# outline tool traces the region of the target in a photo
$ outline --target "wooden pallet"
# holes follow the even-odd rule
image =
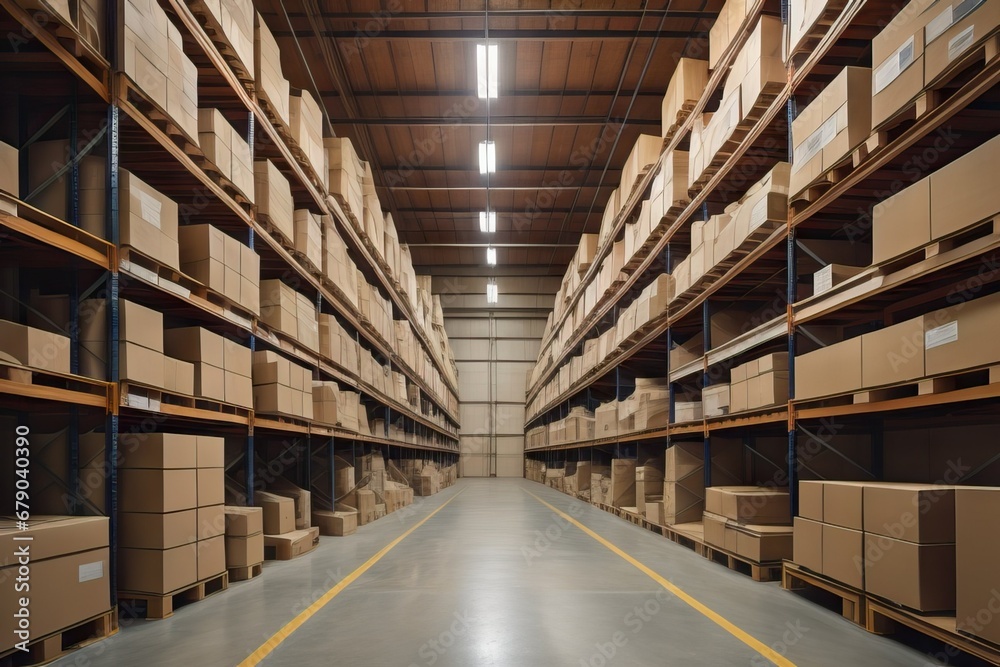
[[[783,589],[791,591],[809,589],[819,589],[839,598],[841,602],[841,614],[847,619],[858,625],[865,626],[866,598],[864,592],[810,571],[799,565],[787,560],[782,563],[782,574],[781,585]]]
[[[27,385],[32,384],[33,373],[32,369],[26,367],[14,366],[0,365],[0,379]]]
[[[679,131],[695,108],[697,103],[689,102],[685,102],[678,110],[673,122],[665,130],[664,134],[663,149],[667,148],[673,140],[675,134]]]
[[[237,582],[249,580],[262,574],[262,569],[263,563],[259,563],[246,567],[232,568],[228,568],[229,582]]]
[[[120,397],[120,406],[130,408],[154,411],[159,412],[162,404],[175,405],[191,408],[195,408],[195,398],[140,384],[124,380],[121,382]]]
[[[79,649],[116,634],[119,628],[117,610],[111,610],[51,634],[29,641],[27,653],[15,648],[0,655],[0,667],[27,667],[44,665],[52,662],[72,651]]]
[[[898,626],[903,626],[995,665],[1000,665],[1000,647],[958,631],[955,615],[931,615],[921,614],[869,596],[866,601],[865,626],[868,631],[880,635],[890,635],[895,633]]]
[[[156,620],[168,618],[173,615],[174,608],[202,600],[217,593],[224,591],[228,588],[229,578],[228,572],[224,572],[216,576],[196,583],[188,587],[163,595],[124,591],[118,591],[119,604],[126,606],[129,611],[144,611],[146,620]]]
[[[292,135],[289,126],[277,114],[273,105],[268,99],[262,90],[257,90],[257,101],[267,119],[275,129],[277,133],[308,180],[310,185],[315,188],[322,194],[326,195],[327,189],[301,147]]]
[[[187,154],[201,153],[197,138],[191,136],[173,120],[171,116],[148,96],[128,75],[121,73],[118,78],[120,99],[127,103],[129,107],[141,114],[149,120]]]
[[[937,240],[925,246],[915,249],[900,257],[884,262],[878,266],[877,275],[882,276],[889,276],[902,271],[917,264],[946,253],[967,254],[975,251],[975,245],[983,246],[984,238],[986,243],[1000,242],[1000,215],[962,230],[942,239]]]
[[[800,67],[809,55],[813,53],[819,46],[824,37],[848,4],[847,0],[829,0],[824,6],[815,24],[805,36],[795,50],[790,52],[786,62],[796,69]]]
[[[781,576],[782,562],[759,563],[709,544],[705,543],[702,548],[702,556],[727,567],[731,570],[750,576],[754,581],[763,582],[775,581]]]

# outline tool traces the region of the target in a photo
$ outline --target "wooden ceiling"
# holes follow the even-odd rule
[[[284,72],[294,85],[321,94],[334,134],[349,137],[372,164],[383,207],[391,212],[402,241],[409,244],[419,271],[439,273],[485,267],[486,243],[498,245],[498,273],[562,275],[582,232],[597,233],[608,196],[619,183],[622,167],[638,134],[660,134],[660,105],[678,56],[707,57],[707,34],[723,0],[353,0],[270,0],[263,13],[282,46]],[[476,45],[485,42],[488,27],[489,42],[499,44],[499,98],[487,102],[476,95]],[[479,174],[477,144],[488,138],[496,142],[498,171],[488,177]],[[487,208],[497,212],[497,234],[479,232],[479,212]]]

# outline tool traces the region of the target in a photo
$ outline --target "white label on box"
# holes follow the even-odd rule
[[[974,42],[974,25],[971,25],[949,41],[948,56],[949,61],[953,60],[971,46]]]
[[[749,224],[749,230],[752,231],[761,226],[767,220],[767,195],[763,199],[755,205],[751,213]]]
[[[832,281],[832,265],[827,265],[814,274],[814,295],[818,295],[833,288]]]
[[[161,224],[160,220],[162,204],[159,200],[145,192],[139,192],[138,195],[140,201],[142,218],[157,228],[161,228]]]
[[[81,564],[78,568],[78,582],[81,583],[88,581],[100,579],[104,577],[104,572],[103,561],[92,562],[94,563]]]
[[[810,135],[808,139],[802,144],[794,157],[794,161],[797,167],[807,163],[837,136],[837,114],[835,114],[824,122],[822,126]]]
[[[940,346],[958,341],[958,321],[953,321],[949,323],[925,332],[925,349],[929,350]]]
[[[914,62],[914,39],[912,35],[900,48],[878,67],[873,78],[873,93],[877,94],[884,89],[907,68]]]
[[[947,30],[955,22],[953,8],[950,4],[946,9],[929,22],[925,28],[925,44],[929,44]]]

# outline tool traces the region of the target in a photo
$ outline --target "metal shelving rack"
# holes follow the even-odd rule
[[[0,406],[20,412],[47,410],[53,405],[70,412],[74,426],[79,409],[105,416],[105,510],[110,519],[112,596],[114,592],[117,498],[116,462],[120,435],[154,428],[226,436],[243,443],[236,456],[227,450],[227,475],[246,489],[247,502],[252,504],[256,467],[292,453],[295,483],[335,500],[334,459],[337,453],[363,454],[376,447],[449,465],[458,459],[457,389],[445,371],[445,364],[416,320],[407,299],[370,241],[357,232],[337,200],[321,188],[312,167],[297,157],[302,151],[270,122],[254,93],[253,81],[223,54],[224,45],[209,35],[196,15],[199,3],[161,0],[161,4],[183,35],[185,53],[198,65],[200,104],[220,109],[244,134],[255,154],[272,160],[290,181],[296,206],[331,216],[360,270],[393,304],[393,317],[406,320],[442,379],[447,395],[438,395],[428,382],[393,351],[394,342],[383,339],[334,285],[314,275],[256,219],[253,206],[233,194],[219,178],[205,169],[205,158],[117,67],[116,39],[108,38],[107,53],[99,53],[71,26],[53,18],[38,27],[31,9],[17,0],[0,0],[0,20],[30,30],[36,41],[23,53],[0,54],[0,71],[44,69],[76,91],[69,106],[70,146],[77,147],[78,109],[85,106],[92,119],[101,116],[107,160],[105,239],[81,230],[75,209],[79,193],[78,165],[73,154],[69,171],[71,220],[59,220],[17,199],[18,215],[0,213],[1,241],[27,250],[50,268],[70,269],[71,315],[75,323],[82,299],[97,296],[106,299],[108,324],[107,382],[78,376],[79,330],[71,326],[72,375],[35,371],[33,384],[21,384],[3,374],[10,365],[0,362]],[[385,433],[369,435],[318,423],[255,414],[253,410],[200,401],[184,404],[163,402],[154,410],[130,406],[127,383],[119,383],[118,305],[123,293],[143,304],[219,333],[252,349],[276,349],[313,369],[313,377],[356,387],[363,395],[362,418],[366,420],[369,409],[384,416]],[[119,244],[118,203],[120,169],[132,169],[151,185],[256,249],[269,275],[289,277],[314,298],[318,311],[335,314],[362,346],[419,389],[416,408],[363,382],[360,376],[271,329],[237,304],[206,297],[175,272],[171,273]],[[63,480],[73,498],[79,488],[79,430],[73,426],[69,438],[70,479]],[[118,35],[119,3],[109,2],[106,35]],[[312,460],[318,455],[329,469],[325,478],[314,476]],[[415,441],[389,439],[391,423]],[[78,275],[98,276],[94,283],[84,287]]]
[[[754,158],[759,178],[779,159],[791,162],[787,131],[797,109],[803,107],[846,65],[872,66],[865,46],[900,9],[886,3],[852,0],[807,39],[807,47],[790,58],[787,82],[703,188],[693,192],[683,211],[660,222],[662,231],[624,269],[625,276],[611,286],[528,391],[527,429],[563,418],[571,405],[593,405],[595,392],[609,400],[621,397],[621,376],[668,376],[671,390],[670,424],[665,428],[607,438],[529,448],[526,457],[551,463],[605,456],[625,444],[662,453],[672,440],[705,441],[705,462],[710,461],[713,437],[740,438],[746,465],[761,463],[780,469],[791,489],[793,512],[797,512],[797,485],[804,441],[813,441],[812,428],[823,420],[838,420],[845,429],[871,437],[871,466],[851,462],[872,479],[881,479],[883,420],[913,416],[917,410],[943,415],[950,410],[984,408],[987,412],[1000,405],[1000,383],[961,387],[949,392],[912,396],[879,396],[867,403],[854,403],[850,394],[809,401],[795,399],[795,357],[810,342],[802,329],[825,319],[853,323],[904,310],[928,311],[942,284],[969,277],[982,257],[1000,248],[1000,240],[993,232],[915,262],[875,265],[821,295],[802,297],[798,286],[799,264],[808,259],[801,246],[811,238],[830,238],[831,228],[856,219],[859,201],[873,202],[880,185],[898,175],[902,164],[932,144],[937,129],[956,122],[964,133],[948,160],[955,159],[1000,132],[1000,62],[994,45],[973,50],[953,64],[946,79],[936,83],[935,104],[915,118],[902,114],[880,129],[856,152],[850,169],[810,202],[790,205],[787,221],[740,259],[671,301],[665,314],[641,327],[588,373],[550,400],[530,405],[588,338],[598,335],[659,271],[671,272],[671,259],[687,253],[691,221],[703,220],[737,197],[751,184],[739,187],[739,168]],[[674,422],[676,394],[683,385],[699,390],[738,364],[778,350],[789,352],[789,403],[682,423]],[[662,157],[635,187],[594,261],[541,346],[550,346],[629,220],[633,220],[668,152],[683,148],[695,115],[712,106],[727,69],[761,13],[778,14],[779,3],[757,2],[712,75],[709,84],[691,115],[666,142]],[[770,290],[777,300],[774,317],[713,348],[706,319],[718,305],[753,298],[753,283]],[[678,368],[670,368],[668,352],[674,341],[696,331],[705,332],[705,355]],[[756,451],[755,440],[762,436],[788,438],[786,459],[777,464]],[[759,147],[773,147],[778,140],[782,149],[761,160]],[[846,458],[830,442],[819,445]],[[706,485],[711,485],[710,466],[706,465]]]

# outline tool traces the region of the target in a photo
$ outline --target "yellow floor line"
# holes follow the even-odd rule
[[[274,634],[262,645],[238,665],[238,667],[254,667],[260,663],[286,639],[327,604],[380,560],[391,550],[439,512],[462,493],[463,488],[452,497],[411,528],[391,542],[330,589],[307,608]]]
[[[644,573],[682,601],[715,623],[771,662],[780,667],[796,667],[794,663],[750,635],[693,597],[592,530],[573,518],[529,491],[524,491],[565,520],[571,523],[608,549]]]

